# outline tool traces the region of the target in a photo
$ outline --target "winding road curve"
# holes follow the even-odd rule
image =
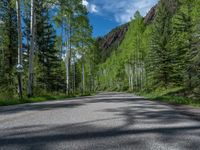
[[[156,102],[145,100],[143,98],[135,96],[131,94],[121,93],[102,93],[95,96],[79,98],[62,101],[56,101],[5,107],[0,107],[0,150],[83,150],[166,150],[200,150],[200,122],[197,118],[196,120],[186,115],[184,115],[175,109],[167,105]]]

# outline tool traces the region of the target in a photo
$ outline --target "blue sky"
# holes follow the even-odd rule
[[[158,0],[83,0],[83,4],[88,8],[90,22],[93,27],[93,36],[95,37],[104,35],[110,31],[115,27],[125,23],[129,21],[136,11],[139,10],[142,15],[145,16],[146,14],[150,9],[150,8],[156,4]]]

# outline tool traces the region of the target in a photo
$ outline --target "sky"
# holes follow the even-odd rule
[[[140,11],[141,15],[145,16],[150,9],[156,4],[158,0],[83,0],[83,4],[87,7],[89,14],[88,14],[90,21],[90,22],[93,27],[93,36],[96,37],[105,35],[107,33],[117,26],[129,22],[132,17],[137,10]]]

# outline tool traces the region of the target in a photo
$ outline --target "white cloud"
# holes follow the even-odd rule
[[[88,4],[87,0],[82,0],[82,4],[87,7],[88,7],[89,3]]]
[[[91,4],[86,0],[82,0],[82,3],[85,7],[86,5],[86,7],[90,13],[98,13],[98,10],[96,5],[95,4]]]
[[[89,11],[92,13],[97,13],[98,11],[96,5],[92,4],[91,3]]]
[[[138,9],[143,16],[148,12],[150,8],[156,4],[158,0],[87,0],[83,0],[83,2],[88,9],[90,13],[98,13],[98,15],[102,15],[104,16],[111,17],[116,20],[120,24],[128,22]]]

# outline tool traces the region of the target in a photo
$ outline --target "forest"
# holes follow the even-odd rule
[[[92,36],[93,29],[88,18],[88,12],[86,7],[82,4],[82,0],[1,0],[0,5],[0,97],[1,105],[16,103],[36,101],[47,99],[57,99],[81,95],[90,95],[98,91],[125,91],[149,97],[171,99],[177,99],[182,103],[195,103],[200,104],[200,10],[200,0],[160,0],[156,6],[155,14],[152,20],[148,24],[138,10],[136,11],[128,25],[124,26],[128,28],[123,39],[114,46],[106,51],[101,48],[99,40]]]
[[[117,49],[111,49],[112,53],[111,57],[107,58],[106,61],[101,64],[99,68],[98,76],[99,86],[103,89],[107,89],[121,91],[127,90],[144,95],[157,96],[164,96],[169,94],[169,98],[173,99],[175,96],[185,98],[190,98],[185,100],[190,101],[189,99],[195,99],[199,100],[200,94],[200,10],[200,0],[167,0],[169,1],[160,0],[156,7],[154,19],[150,23],[145,23],[143,18],[138,11],[135,14],[129,25],[128,30],[123,40]]]
[[[45,95],[64,95],[68,96],[80,93],[83,95],[93,89],[94,72],[96,52],[95,41],[92,37],[92,28],[87,17],[87,11],[86,7],[82,5],[82,0],[48,0],[50,1],[42,0],[16,0],[4,0],[0,2],[0,18],[1,22],[0,26],[1,48],[0,58],[1,62],[0,67],[0,83],[1,89],[0,94],[2,99],[6,99],[8,100],[19,96],[22,98]]]

